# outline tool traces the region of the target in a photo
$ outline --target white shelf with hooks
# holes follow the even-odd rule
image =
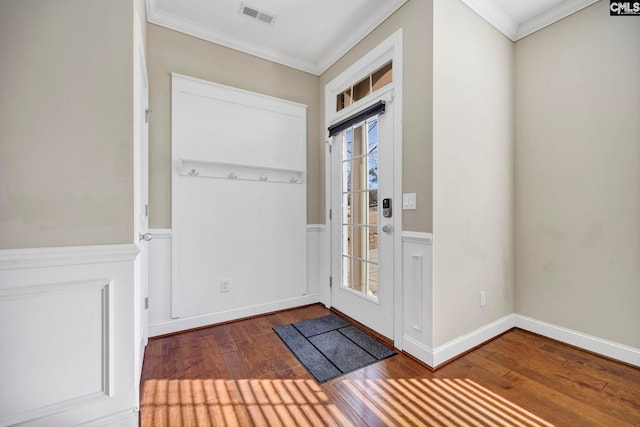
[[[178,173],[182,176],[238,180],[251,180],[255,181],[297,184],[301,184],[305,181],[306,171],[299,170],[229,163],[198,160],[180,159],[178,163]]]

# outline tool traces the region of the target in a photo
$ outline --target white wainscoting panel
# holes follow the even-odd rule
[[[433,255],[431,234],[405,231],[402,235],[403,279],[403,326],[402,349],[427,364],[433,366],[431,347],[432,341],[433,296],[432,279],[432,259]]]
[[[171,268],[172,260],[171,256],[172,242],[171,240],[172,236],[170,229],[150,229],[149,232],[153,235],[152,240],[148,242],[149,254],[149,283],[148,287],[149,307],[149,336],[156,336],[165,332],[158,332],[158,326],[171,321]]]
[[[84,247],[5,250],[0,251],[0,379],[0,426],[22,423],[26,425],[77,425],[101,418],[111,418],[116,413],[119,425],[136,425],[138,400],[135,378],[134,277],[134,263],[138,250],[134,244]]]
[[[309,294],[319,294],[319,302],[329,305],[329,288],[328,284],[330,274],[329,257],[329,233],[326,225],[322,224],[307,225],[307,264],[308,268],[307,273],[308,287]]]

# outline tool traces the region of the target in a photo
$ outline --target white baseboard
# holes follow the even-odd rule
[[[137,407],[133,407],[107,416],[101,417],[79,425],[78,427],[134,427],[138,426],[139,412]]]
[[[259,305],[247,307],[195,317],[181,319],[177,319],[149,326],[149,337],[173,333],[239,319],[263,314],[297,307],[316,303],[320,302],[320,294],[312,294],[295,298]]]
[[[640,367],[640,349],[634,348],[548,323],[517,314],[511,314],[442,345],[432,349],[408,337],[404,336],[405,351],[432,367],[437,367],[492,339],[513,328],[518,328],[597,354],[635,366]]]
[[[411,337],[405,335],[402,340],[403,346],[402,350],[424,363],[430,367],[434,367],[434,350],[426,346],[422,343],[416,340]]]
[[[466,334],[437,347],[433,351],[433,365],[430,366],[436,367],[456,357],[513,328],[514,326],[514,314],[509,314],[470,333]]]
[[[640,367],[640,349],[634,348],[599,338],[586,334],[520,315],[514,314],[513,317],[515,327],[547,337],[613,359],[636,366]]]

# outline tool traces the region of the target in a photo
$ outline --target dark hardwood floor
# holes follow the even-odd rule
[[[640,369],[614,362],[521,330],[513,330],[433,372],[405,355],[400,354],[319,386],[274,333],[272,327],[329,314],[320,304],[237,322],[150,340],[145,354],[141,388],[141,426],[296,426],[300,425],[319,426],[401,426],[408,425],[431,426],[640,426]]]

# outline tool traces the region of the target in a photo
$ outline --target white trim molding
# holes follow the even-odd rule
[[[523,315],[514,314],[513,317],[515,327],[547,337],[606,357],[639,367],[640,367],[640,349],[634,348],[576,331],[531,318]]]
[[[152,240],[155,239],[171,239],[172,235],[172,233],[171,229],[149,229],[149,234],[150,232],[152,236]]]
[[[640,367],[640,349],[635,348],[617,343],[521,315],[515,314],[510,314],[433,349],[426,345],[410,338],[405,337],[405,350],[409,353],[428,365],[435,368],[496,337],[514,328],[518,328],[530,332],[618,361],[635,366]]]
[[[137,257],[139,250],[137,246],[133,244],[116,244],[114,245],[84,246],[41,248],[11,249],[0,250],[0,270],[7,270],[50,267],[54,266],[75,265],[132,261]]]
[[[79,425],[78,427],[103,427],[107,426],[128,427],[136,427],[139,425],[138,420],[139,416],[138,413],[139,411],[137,407],[132,407],[113,414],[98,418]]]
[[[519,24],[492,1],[482,0],[461,0],[464,4],[495,28],[513,41],[517,41],[517,36]]]
[[[373,14],[369,18],[359,23],[354,29],[349,37],[344,38],[343,42],[337,46],[321,59],[316,66],[316,74],[321,75],[343,56],[361,41],[401,7],[409,0],[393,0],[386,2]]]
[[[567,0],[548,10],[522,23],[518,23],[491,0],[460,0],[467,6],[508,38],[515,42],[580,10],[589,6],[599,0]]]
[[[286,300],[277,301],[253,306],[243,307],[226,311],[204,315],[185,318],[178,318],[149,326],[149,336],[151,337],[174,333],[187,330],[209,326],[221,323],[283,310],[290,309],[306,305],[314,304],[320,302],[320,294],[311,294],[304,296],[298,297]]]
[[[309,232],[326,233],[327,229],[327,225],[323,224],[308,224],[307,227],[307,231]]]
[[[408,242],[420,244],[426,244],[430,245],[433,244],[433,237],[432,233],[419,232],[407,231],[402,231],[402,242]]]
[[[519,25],[515,41],[519,40],[537,31],[577,12],[597,2],[599,0],[566,0],[549,10],[544,12],[525,22]]]
[[[436,368],[446,362],[457,357],[474,348],[498,336],[503,333],[508,331],[514,327],[514,315],[510,314],[477,329],[467,334],[463,335],[437,347],[433,351],[433,364],[432,366]]]

